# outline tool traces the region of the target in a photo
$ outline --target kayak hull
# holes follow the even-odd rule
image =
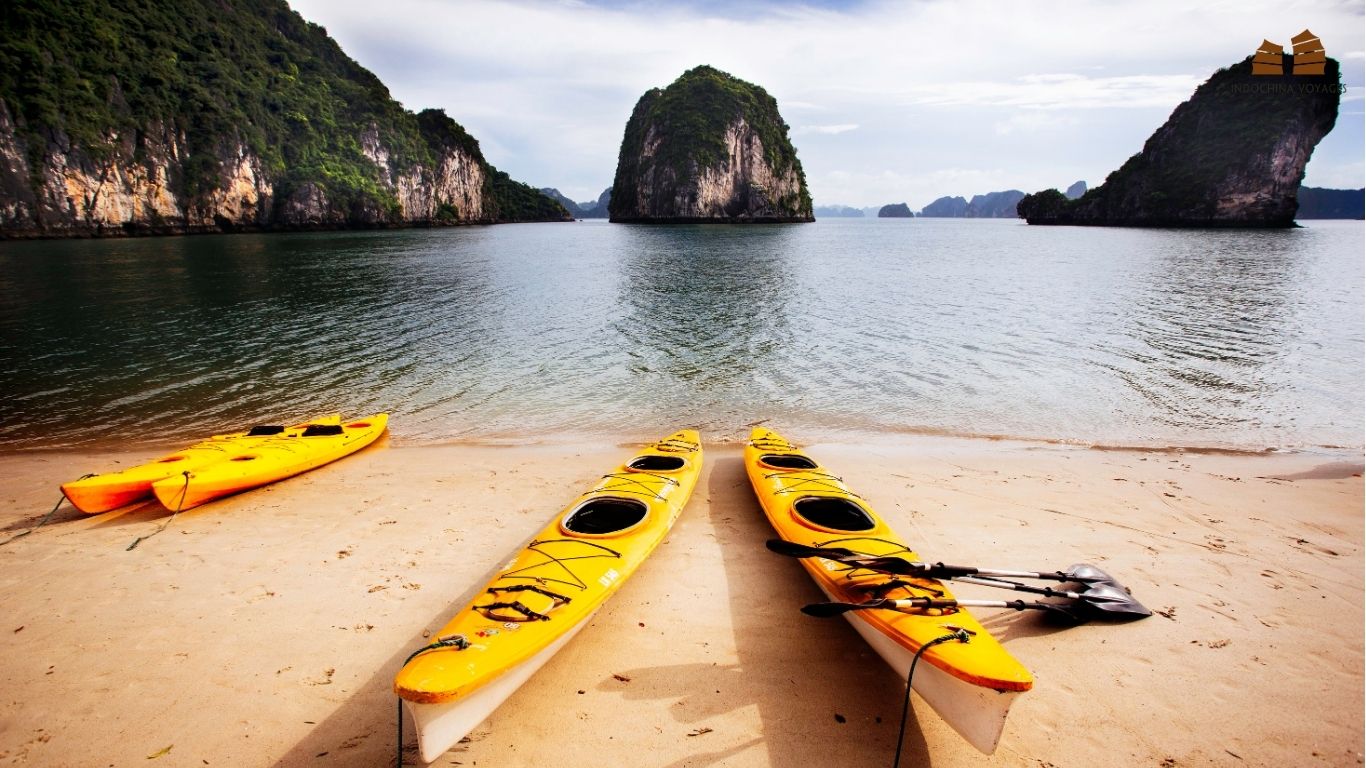
[[[482,722],[541,668],[591,620],[591,615],[531,658],[462,698],[436,703],[420,703],[406,700],[402,702],[414,721],[418,738],[420,756],[424,763],[434,762]]]
[[[922,663],[916,666],[912,689],[971,745],[985,754],[993,754],[997,748],[1011,707],[1021,690],[997,690],[966,682],[930,664]],[[865,621],[855,611],[844,615],[853,627],[904,682],[914,658],[914,653]],[[832,600],[840,599],[827,593]]]
[[[1019,694],[1032,688],[1032,677],[967,610],[944,609],[906,612],[879,609],[853,611],[843,614],[860,635],[904,681],[916,653],[927,644],[960,628],[970,632],[969,642],[952,641],[935,644],[924,652],[915,670],[912,688],[955,730],[978,750],[991,755],[998,745],[1010,706]],[[746,471],[767,519],[781,539],[810,547],[842,547],[871,556],[893,556],[915,561],[920,559],[876,513],[868,502],[846,487],[841,479],[775,432],[760,428],[753,430],[745,450]],[[946,584],[934,579],[892,576],[819,558],[806,558],[799,562],[832,602],[859,603],[875,598],[954,597]]]
[[[573,501],[534,536],[434,637],[457,642],[424,649],[411,658],[395,676],[394,690],[414,717],[423,761],[430,762],[449,749],[491,713],[575,635],[663,541],[691,495],[701,471],[703,458],[697,431],[683,430],[644,448]]]
[[[377,440],[387,427],[387,414],[382,413],[349,422],[322,426],[330,429],[291,432],[252,443],[234,444],[222,459],[202,469],[181,472],[153,483],[152,491],[166,509],[184,511],[216,499],[278,481],[314,469],[360,450]],[[313,431],[325,432],[314,435]]]

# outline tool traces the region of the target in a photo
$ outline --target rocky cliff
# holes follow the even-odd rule
[[[906,203],[884,205],[880,208],[877,215],[880,218],[909,218],[914,216]]]
[[[569,218],[559,205],[487,164],[476,140],[438,109],[411,114],[392,99],[382,82],[343,53],[321,27],[305,22],[281,0],[186,0],[115,8],[95,0],[12,0],[0,13],[0,235],[26,237],[176,233],[214,231],[432,225]]]
[[[647,91],[638,102],[626,126],[610,200],[611,222],[813,222],[812,205],[802,169],[775,100],[761,88],[704,65],[687,71],[667,88]]]
[[[1143,149],[1099,185],[1072,202],[1055,189],[1028,195],[1018,204],[1018,214],[1032,224],[1066,224],[1131,226],[1292,227],[1297,208],[1297,195],[1311,151],[1335,123],[1342,90],[1337,62],[1329,58],[1323,75],[1253,75],[1251,58],[1215,73],[1148,139]],[[1285,55],[1284,72],[1293,72],[1291,56]]]

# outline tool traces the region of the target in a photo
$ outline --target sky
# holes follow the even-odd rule
[[[441,108],[477,138],[488,161],[521,182],[558,189],[575,201],[595,200],[612,183],[624,127],[637,100],[650,88],[667,86],[687,69],[705,63],[763,87],[776,99],[805,171],[815,204],[863,207],[905,202],[915,211],[937,198],[1012,189],[1030,192],[1083,180],[1094,187],[1138,150],[1179,104],[1216,70],[1244,59],[1266,38],[1290,48],[1290,38],[1307,28],[1320,36],[1329,55],[1343,63],[1344,94],[1336,127],[1318,146],[1305,174],[1308,186],[1350,188],[1366,187],[1363,110],[1364,2],[1249,1],[1192,3],[1188,0],[991,2],[984,0],[769,2],[623,2],[460,0],[289,0],[302,17],[323,26],[351,57],[378,75],[407,109]]]

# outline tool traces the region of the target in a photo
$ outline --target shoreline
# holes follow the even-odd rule
[[[305,475],[180,513],[145,505],[89,517],[64,506],[43,529],[0,548],[7,623],[0,626],[0,684],[11,694],[0,706],[0,761],[8,765],[155,765],[372,766],[392,764],[395,747],[393,677],[404,657],[441,626],[529,536],[632,449],[618,444],[412,445],[385,441]],[[1058,628],[1016,611],[973,611],[1037,680],[1014,706],[998,753],[979,755],[917,699],[903,761],[942,768],[977,766],[1362,764],[1363,484],[1358,461],[1344,467],[1315,454],[1208,454],[1106,450],[953,438],[897,438],[864,442],[809,441],[789,433],[873,505],[926,559],[994,567],[1059,568],[1090,561],[1113,575],[1158,614],[1138,622]],[[660,766],[771,766],[827,760],[856,765],[889,765],[899,723],[902,683],[842,620],[811,620],[796,609],[820,596],[799,565],[763,550],[770,531],[744,476],[739,445],[707,443],[703,477],[668,539],[576,639],[438,764],[536,765],[549,753],[565,768],[639,764],[641,754]],[[0,520],[0,541],[42,518],[63,480],[155,455],[154,451],[0,452],[0,468],[11,480]],[[958,596],[996,598],[999,592],[961,584]],[[169,522],[165,530],[128,551],[130,542]]]
[[[792,433],[806,436],[805,443],[869,444],[938,443],[994,444],[1029,447],[1086,450],[1101,452],[1189,454],[1194,455],[1267,456],[1320,455],[1347,459],[1366,456],[1366,447],[1325,444],[1281,446],[1221,444],[1216,441],[1185,444],[1160,440],[1148,443],[976,433],[934,428],[899,428],[852,430],[813,428]],[[536,434],[427,437],[399,434],[390,429],[381,439],[397,448],[438,447],[471,447],[510,448],[546,446],[610,445],[626,448],[646,443],[654,439],[646,433],[632,434],[616,431],[545,432]],[[135,441],[113,438],[82,444],[48,445],[0,445],[0,455],[76,454],[140,452],[154,453],[174,451],[208,438],[211,432],[183,439],[155,438]],[[720,436],[703,431],[703,446],[742,447],[748,440],[738,431],[722,432]],[[738,427],[746,433],[752,427],[769,425],[769,419]],[[230,432],[240,427],[224,425],[215,434]]]

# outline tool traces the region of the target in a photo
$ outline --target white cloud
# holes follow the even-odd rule
[[[994,128],[997,135],[1004,136],[1019,132],[1040,132],[1054,130],[1059,128],[1075,126],[1079,121],[1071,115],[1061,114],[1055,110],[1046,110],[1034,109],[1015,112],[1005,119],[995,123]]]
[[[835,135],[844,133],[858,129],[860,125],[851,123],[849,124],[819,125],[812,125],[795,127],[789,132],[793,136],[797,136],[816,133],[815,134]]]

